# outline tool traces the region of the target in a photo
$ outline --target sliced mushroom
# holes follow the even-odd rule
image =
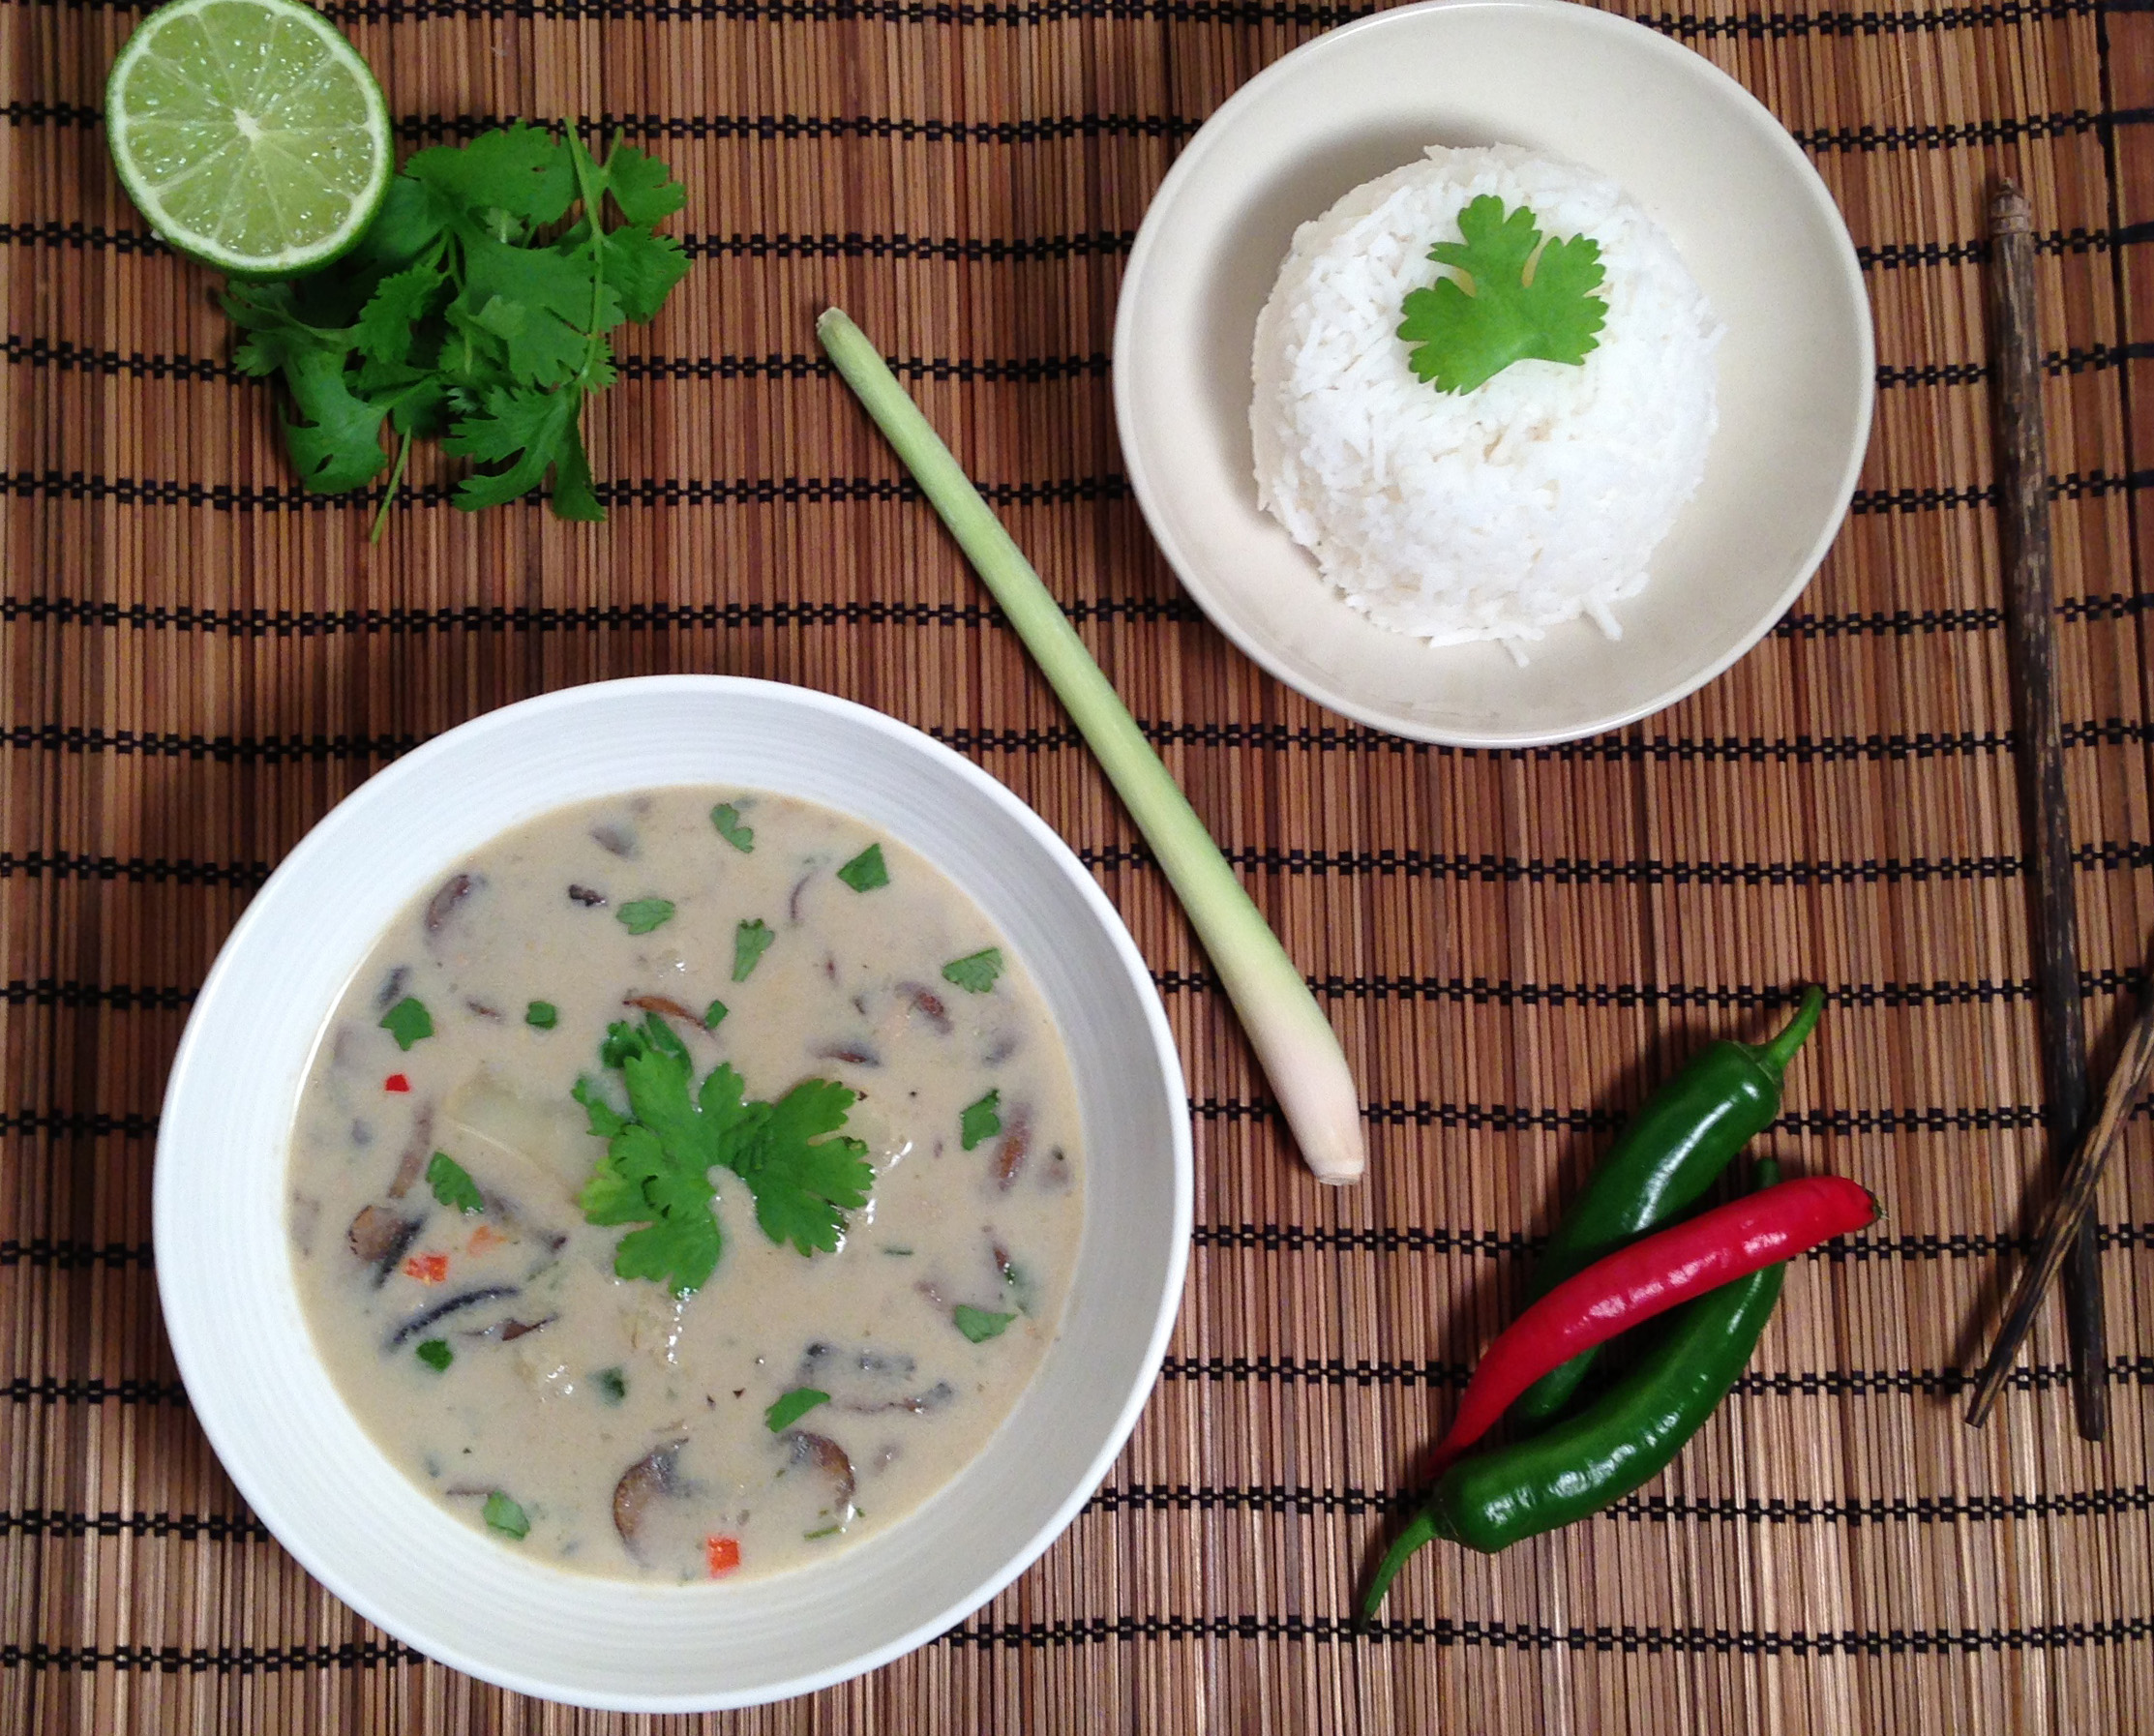
[[[666,996],[649,994],[639,994],[623,997],[623,1005],[667,1015],[694,1024],[701,1024],[701,1018],[682,1003]]]
[[[484,883],[483,878],[460,871],[445,882],[429,902],[424,914],[424,925],[430,935],[438,934],[468,897]]]
[[[515,1319],[504,1319],[486,1328],[464,1332],[460,1335],[508,1343],[536,1332],[553,1322],[558,1316],[550,1314],[534,1322],[525,1322]]]
[[[811,870],[799,879],[791,889],[788,899],[789,921],[797,925],[802,919],[801,903],[802,895],[815,877],[815,870]]]
[[[1013,1112],[1005,1132],[997,1148],[994,1160],[994,1176],[999,1187],[1005,1190],[1011,1186],[1024,1165],[1030,1150],[1032,1131],[1029,1111],[1021,1106]]]
[[[637,841],[633,833],[621,826],[608,823],[591,828],[589,835],[603,849],[613,855],[626,859],[631,858],[637,853]]]
[[[430,1104],[421,1107],[414,1116],[411,1135],[400,1157],[399,1166],[387,1190],[391,1198],[402,1199],[418,1181],[427,1167],[433,1149],[433,1108]]]
[[[603,907],[607,902],[606,895],[596,890],[580,884],[572,883],[567,887],[567,895],[573,901],[586,908]]]
[[[637,1549],[640,1530],[652,1503],[675,1493],[679,1485],[676,1471],[677,1454],[686,1438],[682,1437],[661,1444],[631,1464],[616,1482],[613,1500],[613,1516],[615,1529],[632,1553]]]
[[[916,982],[903,981],[895,985],[897,994],[907,1002],[911,1009],[922,1016],[939,1034],[948,1034],[953,1027],[943,1000],[930,988]]]
[[[853,1515],[856,1480],[852,1460],[843,1448],[827,1437],[805,1430],[793,1429],[782,1437],[790,1446],[790,1461],[793,1466],[812,1465],[829,1479],[833,1491],[832,1510],[840,1524],[849,1522]]]
[[[882,1065],[881,1058],[864,1043],[857,1040],[842,1040],[822,1044],[810,1052],[814,1058],[853,1065],[876,1068]]]
[[[357,1213],[346,1231],[347,1245],[359,1260],[375,1268],[374,1285],[378,1287],[418,1234],[424,1220],[423,1215],[405,1216],[379,1204],[370,1204]]]
[[[424,1310],[405,1321],[387,1340],[387,1348],[394,1349],[444,1318],[489,1302],[515,1297],[520,1293],[518,1286],[494,1285],[480,1287],[449,1298]]]
[[[409,973],[406,967],[401,965],[396,967],[388,973],[375,997],[375,1007],[377,1011],[384,1011],[402,999]]]

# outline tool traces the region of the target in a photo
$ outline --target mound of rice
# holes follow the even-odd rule
[[[1722,329],[1666,236],[1616,185],[1573,165],[1511,147],[1430,148],[1423,159],[1361,186],[1300,229],[1256,328],[1251,421],[1259,499],[1318,560],[1325,578],[1376,623],[1442,644],[1495,638],[1511,647],[1585,612],[1612,638],[1621,636],[1611,606],[1646,584],[1648,559],[1700,481],[1717,420],[1714,353]],[[1597,346],[1579,367],[1535,360],[1515,363],[1471,393],[1444,394],[1414,376],[1398,331],[1405,295],[1447,273],[1426,257],[1433,243],[1458,240],[1458,213],[1484,193],[1532,209],[1544,236],[1589,235],[1601,245],[1608,313]]]

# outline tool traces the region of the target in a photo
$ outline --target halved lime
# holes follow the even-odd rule
[[[363,60],[333,24],[299,0],[174,0],[146,16],[123,46],[108,79],[106,113],[109,145],[122,184],[156,232],[181,251],[236,276],[279,276],[314,270],[348,249],[366,228],[387,188],[394,166],[391,122],[379,87]]]

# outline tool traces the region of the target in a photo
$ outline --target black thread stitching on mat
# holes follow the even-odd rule
[[[1216,1355],[1165,1358],[1161,1369],[1162,1379],[1216,1385],[1260,1383],[1323,1389],[1389,1387],[1444,1390],[1463,1389],[1471,1370],[1468,1364],[1452,1362]],[[1958,1368],[1748,1371],[1730,1391],[1748,1397],[1955,1396],[1971,1388],[1974,1372]],[[184,1389],[178,1381],[17,1376],[0,1385],[0,1399],[16,1404],[58,1405],[189,1406]],[[2070,1384],[2071,1369],[2065,1364],[2023,1364],[2016,1368],[2007,1385],[2019,1392],[2048,1392]],[[2154,1388],[2154,1355],[2111,1359],[2106,1374],[2109,1385]]]
[[[1453,1362],[1217,1355],[1165,1358],[1162,1378],[1212,1384],[1265,1384],[1323,1388],[1382,1386],[1452,1390],[1464,1388],[1471,1365]],[[1955,1396],[1970,1389],[1977,1371],[1953,1368],[1890,1368],[1763,1372],[1751,1370],[1741,1377],[1730,1391],[1747,1396],[1790,1397]],[[2071,1370],[2066,1364],[2020,1364],[2006,1384],[2019,1392],[2050,1391],[2070,1384]],[[2154,1355],[2111,1359],[2106,1371],[2109,1385],[2154,1388]]]
[[[1371,15],[1371,6],[1281,4],[1278,0],[1042,0],[1032,6],[968,0],[335,0],[320,10],[339,22],[389,22],[447,18],[579,20],[798,22],[854,21],[944,26],[1032,26],[1085,20],[1287,26],[1323,30]],[[2002,0],[1995,4],[1941,7],[1930,13],[1832,12],[1773,16],[1753,12],[1724,18],[1666,13],[1638,15],[1636,22],[1680,39],[1779,41],[1816,37],[1885,37],[2089,17],[2099,10],[2093,0]],[[150,0],[31,0],[38,6],[69,5],[72,10],[129,14],[149,9]]]
[[[1220,749],[1255,748],[1451,755],[1591,763],[1833,763],[1948,758],[2011,752],[2012,735],[1998,730],[1819,737],[1802,734],[1786,739],[1630,737],[1614,735],[1523,749],[1460,749],[1407,742],[1360,727],[1294,726],[1250,722],[1222,724],[1143,723],[1142,732],[1153,744]],[[0,746],[77,754],[105,754],[249,764],[344,763],[394,759],[421,744],[418,735],[358,736],[338,734],[241,737],[53,724],[16,724],[0,731]],[[1032,754],[1073,751],[1084,745],[1073,725],[1019,729],[932,729],[930,734],[962,752]],[[2061,732],[2066,748],[2140,745],[2154,738],[2154,724],[2111,718],[2068,723]]]
[[[223,511],[351,511],[378,504],[378,490],[326,495],[294,484],[247,485],[210,484],[153,478],[115,478],[57,468],[41,471],[0,471],[0,496],[116,502],[128,506],[204,506]],[[788,478],[615,479],[598,485],[598,493],[609,505],[802,505],[921,500],[924,496],[911,478]],[[980,495],[998,506],[1060,505],[1128,498],[1126,478],[1113,474],[1043,481],[977,483]],[[446,507],[454,494],[453,481],[403,487],[399,505]]]
[[[109,478],[83,470],[0,471],[0,496],[114,502],[129,506],[205,506],[224,511],[356,511],[378,503],[378,491],[370,489],[326,495],[292,483],[256,486],[187,482],[166,478]],[[903,478],[619,478],[598,484],[597,493],[608,505],[801,505],[920,500],[917,483]],[[1062,505],[1129,499],[1127,477],[1110,473],[1039,482],[980,482],[975,485],[983,497],[997,506]],[[1993,483],[1854,491],[1848,510],[1853,515],[1930,512],[1993,505],[1997,494]],[[2154,487],[2154,468],[2116,477],[2098,469],[2049,477],[2049,498],[2075,501]],[[453,482],[404,486],[400,499],[413,506],[446,507],[455,493]]]
[[[1464,1255],[1492,1259],[1522,1258],[1539,1252],[1546,1239],[1523,1234],[1421,1227],[1331,1228],[1247,1223],[1196,1225],[1191,1245],[1200,1250],[1246,1252]],[[1912,1234],[1840,1239],[1808,1251],[1804,1258],[1821,1264],[1861,1264],[1887,1260],[1926,1264],[1946,1260],[2019,1257],[2031,1252],[2035,1242],[2030,1235],[1955,1233],[1951,1235]],[[2136,1251],[2154,1246],[2154,1224],[2099,1226],[2096,1243],[2104,1250]],[[0,1243],[0,1264],[6,1264],[6,1243]]]
[[[1006,239],[823,233],[817,235],[683,235],[678,238],[691,256],[808,258],[862,258],[977,263],[1048,262],[1124,254],[1134,241],[1133,229],[1051,237]],[[169,250],[151,233],[50,219],[0,224],[0,246],[68,247],[131,254],[165,254]],[[1886,242],[1857,246],[1857,260],[1866,271],[1976,264],[1988,258],[1987,241],[1978,238],[1960,241]],[[2154,239],[2154,222],[2106,231],[2076,227],[2037,234],[2035,251],[2050,255],[2098,254]]]
[[[104,1668],[167,1674],[272,1675],[302,1670],[372,1668],[382,1664],[420,1665],[428,1661],[421,1653],[396,1640],[368,1640],[308,1646],[152,1647],[124,1645],[108,1648],[51,1645],[42,1642],[0,1645],[0,1668],[88,1672]]]
[[[272,1537],[266,1525],[251,1515],[217,1515],[102,1512],[96,1514],[29,1509],[19,1513],[0,1512],[0,1535],[73,1540],[91,1538],[177,1539],[185,1542],[269,1541]]]
[[[1969,1653],[2073,1650],[2139,1642],[2154,1635],[2154,1618],[2136,1616],[2092,1622],[2068,1621],[2024,1628],[1849,1630],[1820,1632],[1634,1626],[1558,1629],[1546,1626],[1468,1620],[1382,1617],[1361,1628],[1348,1617],[1249,1615],[1209,1616],[1101,1616],[1025,1622],[970,1621],[945,1634],[937,1644],[1038,1647],[1152,1641],[1230,1640],[1485,1647],[1539,1652],[1769,1656],[1937,1656]]]
[[[1070,113],[1000,121],[972,121],[890,115],[802,115],[791,112],[750,114],[606,114],[574,116],[583,132],[646,142],[799,141],[847,140],[1017,146],[1105,138],[1188,139],[1203,125],[1202,117],[1172,114]],[[2101,112],[2083,109],[1960,122],[1795,130],[1791,135],[1802,148],[1819,154],[1941,149],[2045,141],[2137,125],[2154,118],[2154,110],[2143,108]],[[413,113],[394,118],[395,135],[409,143],[467,140],[515,117],[479,113],[454,116]],[[103,110],[84,105],[17,100],[0,105],[0,120],[14,127],[95,128],[104,122]]]
[[[259,639],[363,633],[627,631],[816,626],[1002,626],[1006,618],[991,604],[942,601],[634,603],[570,608],[461,605],[433,610],[302,611],[249,609],[216,610],[58,597],[0,597],[0,622],[197,632]],[[1140,597],[1068,600],[1062,611],[1076,622],[1195,622],[1204,616],[1185,595]],[[2060,615],[2070,619],[2071,603],[2060,604]]]
[[[1223,853],[1236,868],[1270,876],[1394,877],[1481,883],[1579,885],[1817,886],[1934,883],[2018,880],[2024,870],[2020,857],[2001,855],[1933,858],[1879,858],[1824,862],[1683,861],[1518,857],[1385,849],[1340,852],[1226,846]],[[120,857],[75,853],[0,852],[0,879],[15,877],[257,889],[271,871],[265,862],[224,864],[185,859]],[[2138,841],[2081,845],[2073,853],[2078,868],[2088,873],[2154,867],[2154,846]],[[1085,847],[1076,853],[1094,871],[1156,870],[1154,858],[1142,847]]]
[[[325,611],[198,608],[35,595],[0,598],[0,624],[21,620],[34,624],[197,632],[260,639],[364,633],[626,631],[808,626],[1002,627],[1006,619],[993,604],[904,601],[644,603],[561,608],[466,604],[432,610],[410,609]],[[1774,638],[1813,640],[1859,636],[1909,637],[1931,632],[1991,632],[2004,625],[2000,607],[1811,614],[1792,612],[1772,628]],[[1185,594],[1166,596],[1067,600],[1062,609],[1074,621],[1195,622],[1204,617]],[[2073,623],[2131,619],[2154,605],[2154,596],[2111,593],[2061,599],[2054,610],[2058,619]]]
[[[1887,1524],[1946,1525],[2033,1519],[2106,1517],[2154,1511],[2154,1490],[2143,1484],[2029,1496],[2024,1494],[1814,1500],[1797,1497],[1712,1498],[1629,1495],[1594,1516],[1649,1524],[1704,1520],[1776,1526],[1835,1525],[1851,1529]],[[1302,1516],[1364,1516],[1405,1512],[1420,1505],[1426,1491],[1410,1489],[1375,1491],[1273,1484],[1246,1486],[1141,1484],[1099,1489],[1084,1510],[1092,1513],[1226,1512]]]
[[[1377,999],[1394,1002],[1511,1006],[1757,1010],[1790,1006],[1798,997],[1791,989],[1738,984],[1714,986],[1628,982],[1556,983],[1467,976],[1333,975],[1304,978],[1314,993],[1331,999]],[[109,984],[49,976],[0,983],[0,1004],[65,1010],[182,1011],[192,1005],[197,993],[193,986]],[[1827,1004],[1841,1009],[2011,1004],[2033,999],[2033,978],[1997,980],[1980,978],[1920,982],[1842,983],[1827,988]],[[2081,998],[2139,993],[2149,980],[2145,968],[2110,968],[2080,972]],[[1161,994],[1213,995],[1221,991],[1218,978],[1212,972],[1154,970],[1151,977]]]

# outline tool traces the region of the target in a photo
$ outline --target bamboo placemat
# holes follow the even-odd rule
[[[0,816],[0,1729],[42,1732],[590,1731],[647,1727],[508,1697],[417,1658],[313,1585],[243,1507],[194,1425],[160,1331],[147,1207],[159,1094],[193,992],[252,890],[314,820],[390,756],[478,711],[557,684],[663,669],[753,673],[844,693],[934,732],[1006,780],[1080,850],[1132,925],[1182,1041],[1197,1125],[1197,1245],[1166,1372],[1106,1487],[1036,1567],[955,1632],[861,1682],[710,1726],[750,1730],[2077,1730],[2146,1727],[2154,1688],[2147,1387],[2154,1382],[2154,1178],[2144,1117],[2101,1195],[2116,1421],[2104,1447],[2076,1439],[2053,1309],[1987,1434],[1959,1422],[1961,1392],[2024,1242],[2040,1098],[1992,517],[1980,282],[1986,178],[2018,176],[2037,211],[2070,780],[2090,1031],[2103,1067],[2135,1005],[2154,912],[2142,494],[2154,472],[2154,30],[2145,0],[1706,10],[1646,15],[1760,95],[1811,153],[1859,242],[1879,327],[1879,417],[1853,517],[1816,582],[1768,642],[1700,695],[1618,735],[1530,753],[1441,752],[1347,726],[1257,673],[1196,614],[1152,549],[1119,469],[1106,362],[1120,270],[1148,197],[1195,126],[1254,71],[1358,8],[1138,0],[375,0],[329,8],[378,70],[408,144],[516,114],[607,116],[677,165],[696,267],[597,413],[613,521],[594,531],[518,508],[470,520],[444,505],[439,467],[371,551],[362,505],[302,496],[281,461],[269,393],[234,377],[209,278],[151,243],[109,173],[98,105],[134,0],[1,0]],[[1891,1217],[1857,1246],[1799,1265],[1750,1374],[1671,1473],[1609,1515],[1491,1560],[1434,1547],[1405,1574],[1374,1637],[1345,1632],[1347,1599],[1472,1359],[1521,1295],[1527,1248],[1631,1103],[1708,1033],[1758,1033],[1808,978],[1833,997],[1771,1146],[1867,1182]],[[1334,1012],[1370,1100],[1371,1180],[1331,1193],[1301,1173],[1234,1024],[1157,872],[1010,634],[814,350],[811,316],[836,300],[884,344],[1064,602]]]

